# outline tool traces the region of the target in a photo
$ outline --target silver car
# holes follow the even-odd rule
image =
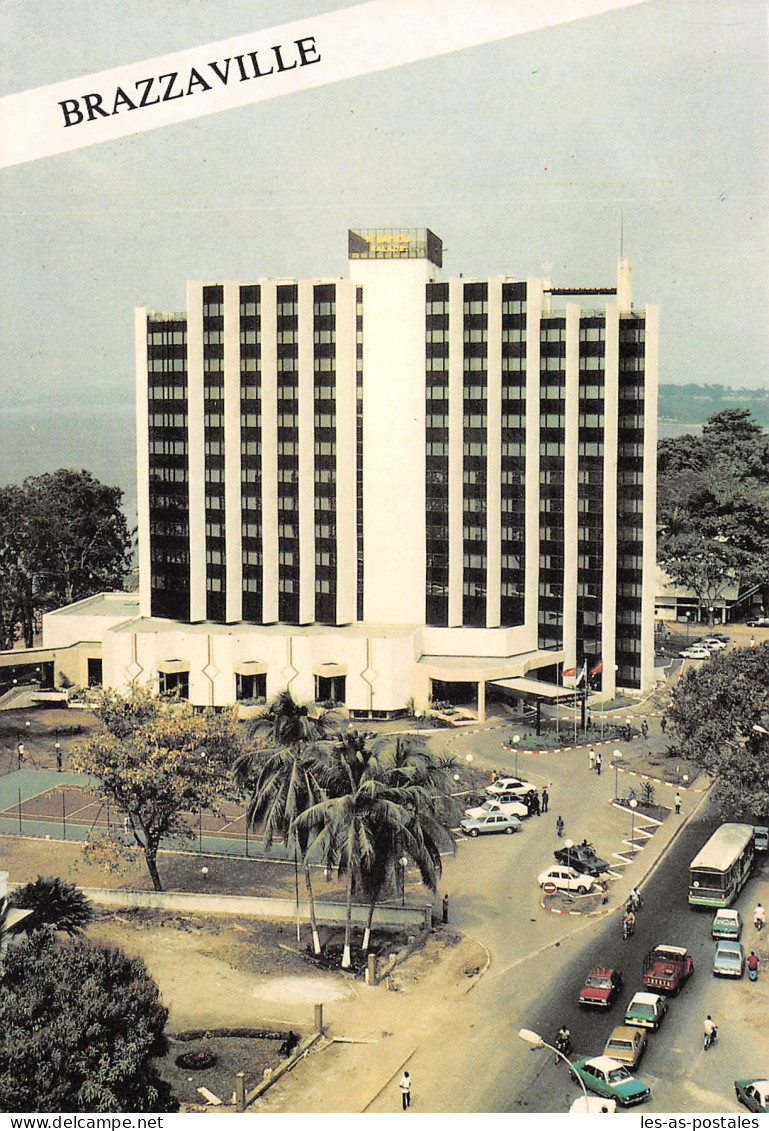
[[[722,940],[717,943],[714,954],[713,967],[713,974],[739,978],[743,975],[745,959],[742,945],[738,942],[726,940]]]

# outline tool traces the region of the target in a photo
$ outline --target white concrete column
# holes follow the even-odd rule
[[[580,309],[578,304],[568,303],[566,309],[565,403],[564,500],[564,579],[563,602],[563,649],[568,661],[580,659],[576,655],[577,636],[576,629],[578,569],[578,480],[579,398],[579,351]]]
[[[194,622],[206,620],[206,579],[204,405],[203,350],[203,318],[202,313],[203,283],[194,281],[187,281],[187,311],[188,421],[189,510],[190,540],[190,620]]]
[[[299,623],[308,624],[315,620],[315,578],[314,491],[314,359],[313,294],[312,280],[299,280],[298,287],[298,431],[299,442],[298,465],[299,581]]]
[[[263,622],[268,623],[278,622],[278,528],[277,389],[277,291],[275,282],[260,280],[260,345],[261,451],[260,486],[261,492],[262,586]]]
[[[617,540],[618,406],[619,372],[619,310],[616,304],[607,304],[605,335],[603,499],[603,567],[602,590],[602,692],[608,698],[612,698],[616,690]]]
[[[464,361],[463,338],[463,280],[452,277],[449,281],[449,343],[448,400],[449,438],[448,482],[449,569],[448,627],[462,626],[463,618],[463,461],[463,375]]]
[[[147,313],[146,308],[136,308],[134,323],[135,357],[136,426],[137,482],[137,519],[139,586],[139,612],[141,617],[149,617],[151,613],[151,571],[149,517],[149,439],[148,416],[148,382]]]
[[[540,489],[539,478],[540,394],[540,327],[545,299],[543,279],[530,277],[526,282],[526,442],[525,521],[525,622],[532,632],[535,648],[538,634],[539,580],[539,561],[540,553],[539,522]]]
[[[495,628],[501,625],[501,460],[502,438],[501,420],[502,412],[502,279],[494,278],[488,281],[487,389],[487,554],[486,603],[486,627]]]
[[[654,686],[654,618],[656,575],[656,533],[658,398],[659,307],[655,304],[646,306],[645,331],[644,454],[643,459],[643,548],[641,689],[646,690]]]
[[[336,622],[341,625],[356,620],[357,592],[356,493],[356,364],[355,285],[349,281],[338,281],[336,285],[336,557]]]
[[[238,623],[242,618],[242,525],[241,502],[240,317],[240,285],[233,281],[225,281],[223,286],[224,346],[223,376],[224,392],[223,408],[225,464],[225,497],[224,502],[226,581],[226,595],[225,618],[228,623]]]

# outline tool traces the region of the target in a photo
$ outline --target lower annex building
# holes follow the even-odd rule
[[[135,312],[140,582],[137,614],[107,627],[102,640],[104,685],[121,687],[150,680],[203,706],[269,699],[288,686],[296,699],[340,703],[355,717],[383,717],[436,700],[473,701],[483,717],[487,694],[520,695],[584,665],[606,698],[618,687],[643,690],[653,681],[658,311],[632,308],[630,261],[620,258],[613,285],[564,289],[543,278],[442,279],[442,241],[429,230],[373,229],[348,232],[349,277],[188,283],[185,313]],[[90,603],[70,607],[70,636]]]

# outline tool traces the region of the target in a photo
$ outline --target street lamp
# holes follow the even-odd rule
[[[574,1070],[574,1066],[567,1056],[554,1046],[545,1041],[539,1034],[527,1029],[522,1029],[517,1033],[520,1038],[531,1045],[535,1048],[546,1048],[552,1051],[566,1063],[581,1086],[585,1102],[585,1107],[587,1111],[588,1100],[587,1093],[584,1082],[579,1074]]]
[[[615,787],[614,794],[615,798],[619,798],[618,785],[618,773],[619,763],[623,758],[622,752],[616,748],[613,753],[615,774]]]
[[[691,614],[690,612],[685,613],[686,623],[686,640],[687,646],[689,639],[689,629]]]
[[[465,757],[465,759],[469,766],[473,761],[473,755],[469,752]]]
[[[405,906],[405,882],[406,868],[408,864],[408,857],[402,856],[399,861],[401,866],[402,874],[402,907]]]
[[[518,748],[518,744],[520,741],[520,735],[514,735],[512,740],[515,747],[515,776],[518,777],[518,757],[519,753]]]
[[[632,798],[629,803],[631,810],[631,842],[633,846],[635,850],[634,836],[635,830],[635,812],[638,805],[637,799]]]

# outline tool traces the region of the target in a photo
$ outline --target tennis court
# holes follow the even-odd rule
[[[93,784],[80,784],[74,774],[60,775],[69,780],[56,781],[57,774],[24,770],[4,777],[2,795],[0,799],[0,833],[78,840],[88,839],[93,833],[114,831],[131,833],[124,813]],[[225,800],[218,814],[208,810],[183,815],[199,851],[239,855],[262,855],[264,848],[260,837],[247,828],[244,805]],[[270,852],[271,859],[282,857],[281,846],[275,845]],[[15,778],[16,789],[9,788]]]

